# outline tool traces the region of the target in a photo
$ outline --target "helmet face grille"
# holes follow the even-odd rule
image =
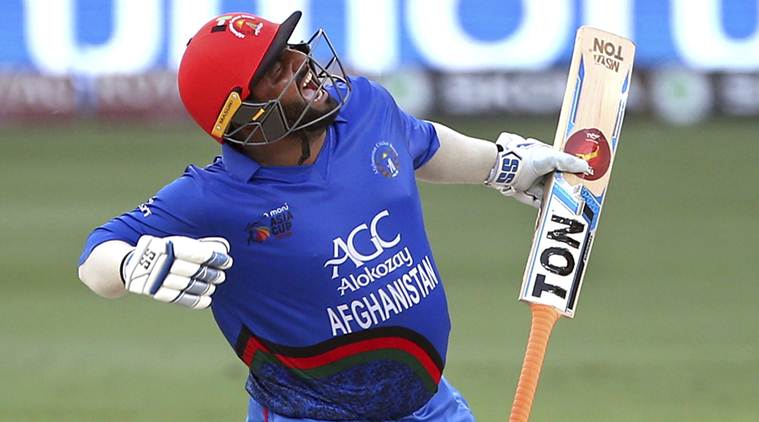
[[[262,145],[272,143],[282,139],[295,132],[332,120],[349,98],[351,90],[349,79],[333,45],[324,31],[320,29],[306,43],[287,46],[292,50],[304,55],[305,59],[293,76],[276,98],[263,102],[243,101],[233,118],[222,139],[226,142],[244,145]],[[302,111],[296,116],[292,115],[288,117],[281,101],[286,92],[295,84],[300,92],[297,82],[300,75],[311,71],[314,83],[318,86],[316,92],[324,91],[335,102],[335,106],[327,112],[316,116],[310,111],[315,111],[314,104],[319,96],[315,96],[307,101]]]

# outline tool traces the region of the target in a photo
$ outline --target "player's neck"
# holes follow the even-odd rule
[[[276,142],[267,145],[240,147],[240,151],[263,166],[298,166],[303,153],[302,136],[299,132],[288,136]],[[326,138],[326,129],[318,132],[305,132],[310,146],[310,155],[301,165],[310,165],[314,163],[318,156]]]

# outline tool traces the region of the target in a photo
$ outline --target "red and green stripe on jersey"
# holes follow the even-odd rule
[[[444,363],[441,357],[428,340],[415,331],[402,327],[380,327],[333,338],[310,346],[296,347],[281,345],[259,337],[243,326],[238,337],[235,348],[237,354],[253,373],[259,373],[265,363],[286,367],[290,373],[302,379],[318,379],[330,376],[346,369],[368,362],[383,360],[389,360],[404,364],[412,370],[429,392],[434,393],[441,378]]]

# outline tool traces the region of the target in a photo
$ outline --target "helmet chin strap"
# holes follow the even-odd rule
[[[298,165],[302,165],[306,160],[310,158],[311,152],[310,143],[307,135],[305,131],[301,129],[300,133],[301,143],[301,155],[298,161]]]

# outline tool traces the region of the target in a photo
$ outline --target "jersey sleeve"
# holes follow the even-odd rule
[[[171,236],[175,235],[193,237],[201,237],[201,230],[206,221],[201,190],[198,181],[199,177],[193,166],[189,166],[181,177],[166,186],[155,195],[132,210],[110,220],[93,231],[89,236],[79,260],[79,266],[85,261],[96,246],[107,241],[118,240],[134,245],[142,235],[151,235],[159,237]]]
[[[418,119],[402,110],[395,101],[391,94],[382,86],[374,82],[370,82],[373,90],[376,92],[376,96],[389,113],[389,117],[388,121],[397,126],[403,138],[406,142],[407,151],[410,154],[414,164],[414,169],[417,169],[425,164],[435,153],[438,149],[440,145],[438,137],[433,125],[425,120]]]

